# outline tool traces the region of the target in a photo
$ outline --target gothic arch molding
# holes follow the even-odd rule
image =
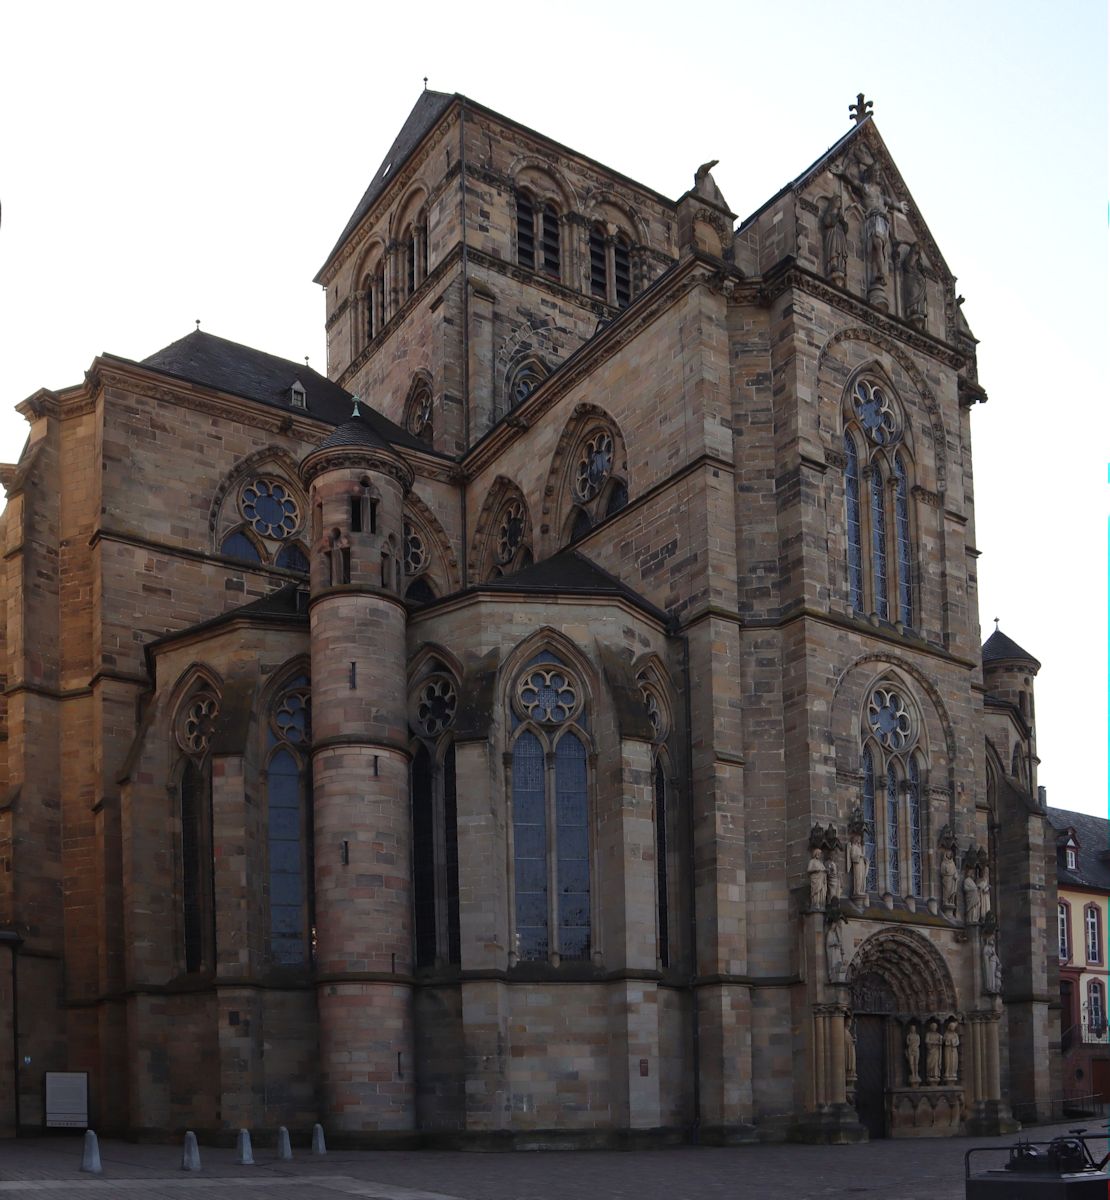
[[[864,327],[852,327],[840,331],[829,338],[822,348],[818,357],[817,374],[819,389],[824,374],[828,371],[834,348],[844,342],[852,341],[873,345],[898,362],[916,389],[922,405],[928,415],[932,430],[937,492],[942,493],[946,490],[947,458],[945,432],[939,405],[923,374],[906,351],[893,340],[874,330]],[[836,390],[835,404],[839,413],[842,390],[837,383],[829,383]],[[858,372],[848,371],[848,379],[854,378]]]
[[[496,522],[503,509],[510,501],[515,500],[522,506],[525,518],[520,544],[522,549],[531,545],[532,535],[532,525],[530,509],[522,491],[516,483],[504,476],[498,476],[490,488],[478,517],[468,559],[468,578],[475,583],[484,582],[498,562],[496,548],[493,544],[497,534]]]
[[[628,230],[633,233],[635,242],[641,246],[646,245],[648,241],[647,229],[643,221],[628,203],[611,190],[603,187],[595,187],[588,192],[584,201],[584,211],[589,221],[606,221],[605,206],[615,210],[623,217]]]
[[[870,973],[878,974],[888,982],[895,996],[899,1011],[906,1013],[955,1013],[957,1006],[955,987],[948,967],[942,955],[928,939],[913,930],[888,928],[871,935],[857,948],[849,965],[846,982],[851,985]]]
[[[406,497],[404,508],[406,515],[416,523],[428,538],[428,543],[434,550],[430,566],[433,579],[441,583],[444,595],[456,591],[461,587],[458,561],[451,543],[434,513],[430,508],[414,491]]]
[[[554,163],[533,155],[521,154],[514,159],[509,168],[508,173],[515,185],[528,190],[540,200],[552,198],[552,194],[558,201],[558,207],[563,215],[578,209],[578,198],[573,188],[564,175]],[[554,185],[546,194],[534,184],[528,176],[529,172],[534,172],[544,180]]]
[[[275,445],[269,445],[244,457],[227,473],[215,491],[209,512],[208,524],[214,553],[218,551],[220,517],[227,499],[249,475],[264,473],[267,468],[280,475],[295,496],[300,506],[302,528],[307,525],[308,501],[300,482],[297,461],[285,448]],[[239,524],[239,517],[230,524]]]
[[[550,626],[543,626],[518,643],[503,659],[499,672],[498,694],[502,712],[508,710],[513,682],[524,664],[545,650],[559,657],[580,678],[584,691],[580,711],[585,711],[598,700],[599,692],[599,673],[584,652],[560,631]]]

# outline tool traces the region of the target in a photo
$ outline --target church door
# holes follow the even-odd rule
[[[857,1061],[856,1108],[859,1121],[867,1129],[871,1140],[886,1137],[885,1106],[886,1080],[886,1018],[877,1015],[861,1014],[856,1016]]]

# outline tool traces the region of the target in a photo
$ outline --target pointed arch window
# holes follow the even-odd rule
[[[874,760],[870,747],[865,747],[863,754],[863,815],[866,826],[864,836],[864,845],[866,860],[868,864],[867,879],[867,891],[875,890],[877,883],[877,866],[875,826],[875,777]]]
[[[666,744],[670,729],[669,707],[664,698],[664,691],[657,679],[645,673],[638,680],[645,707],[652,730],[652,794],[655,840],[657,953],[660,967],[666,969],[674,963],[678,955],[680,918],[678,908],[681,901],[681,889],[677,888],[676,870],[682,862],[679,846],[678,810],[672,781],[668,776],[668,754]]]
[[[564,544],[572,544],[580,540],[596,525],[628,504],[628,487],[620,472],[624,464],[619,462],[618,441],[612,429],[600,425],[588,431],[574,456],[570,489],[572,505],[565,527]]]
[[[310,746],[311,742],[311,703],[308,677],[299,674],[282,687],[272,703],[267,727],[265,782],[267,824],[268,946],[271,963],[281,967],[303,967],[310,961],[312,918],[312,839]]]
[[[536,961],[587,960],[591,957],[591,850],[589,788],[589,757],[581,682],[555,655],[541,655],[526,667],[513,684],[512,715],[516,735],[511,752],[511,801],[514,872],[514,953],[517,959]]]
[[[215,913],[213,899],[213,837],[210,750],[219,715],[220,701],[214,690],[206,685],[197,689],[181,707],[176,723],[177,742],[184,757],[179,769],[177,793],[180,828],[180,954],[185,972],[192,973],[213,970],[215,963]]]
[[[900,409],[891,396],[886,384],[865,375],[858,377],[845,397],[844,468],[847,585],[849,605],[854,613],[872,613],[880,619],[912,628],[916,620],[913,581],[915,556],[912,531],[911,482],[912,468]]]
[[[458,702],[455,681],[437,662],[431,663],[431,672],[422,679],[410,696],[410,724],[419,739],[410,765],[413,873],[414,962],[422,970],[443,963],[458,965],[461,961],[456,771],[455,746],[450,734]]]
[[[252,564],[261,564],[262,558],[258,547],[241,527],[227,535],[221,544],[220,551],[222,555]]]

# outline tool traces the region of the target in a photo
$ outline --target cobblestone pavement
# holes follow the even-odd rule
[[[101,1142],[102,1177],[79,1173],[82,1145],[80,1138],[49,1138],[0,1141],[0,1200],[60,1197],[72,1192],[76,1200],[162,1198],[169,1200],[241,1200],[272,1196],[280,1200],[336,1200],[341,1196],[369,1197],[373,1200],[666,1200],[758,1199],[783,1197],[789,1200],[964,1200],[964,1152],[973,1145],[1008,1146],[1013,1137],[995,1139],[901,1140],[858,1146],[826,1147],[783,1145],[730,1148],[684,1148],[631,1152],[525,1152],[486,1154],[431,1151],[334,1152],[321,1159],[299,1150],[292,1162],[277,1160],[272,1150],[255,1150],[255,1167],[236,1167],[234,1150],[201,1147],[202,1171],[188,1174],[180,1170],[180,1147]],[[1067,1130],[1065,1125],[1036,1128],[1025,1134],[1037,1142]],[[982,1157],[982,1168],[1004,1162],[1004,1154]],[[1106,1142],[1091,1144],[1100,1158]]]

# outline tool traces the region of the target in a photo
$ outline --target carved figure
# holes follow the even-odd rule
[[[969,865],[965,870],[963,885],[963,889],[965,904],[965,922],[970,925],[978,924],[980,920],[981,893],[972,869]]]
[[[886,287],[886,266],[890,259],[890,210],[905,211],[904,204],[888,196],[884,190],[877,166],[873,161],[867,161],[856,155],[847,168],[834,166],[830,170],[847,185],[863,209],[865,219],[864,230],[864,246],[869,289]]]
[[[856,1043],[850,1015],[845,1014],[844,1044],[845,1048],[845,1073],[847,1082],[853,1082],[857,1079],[856,1058]]]
[[[903,312],[905,317],[918,328],[923,328],[927,318],[927,298],[926,279],[920,247],[917,243],[910,243],[902,261],[902,280]]]
[[[867,893],[867,878],[869,865],[865,853],[862,834],[854,833],[850,836],[848,855],[851,895],[853,900],[866,899]]]
[[[960,1043],[957,1022],[951,1018],[946,1025],[943,1040],[943,1082],[948,1083],[955,1083],[958,1075],[958,1050]]]
[[[936,1019],[931,1019],[928,1024],[925,1036],[926,1050],[926,1081],[928,1085],[935,1086],[940,1082],[941,1072],[941,1058],[944,1040]]]
[[[944,847],[940,865],[941,899],[942,910],[948,915],[954,915],[956,911],[958,884],[958,871],[955,861],[952,847]]]
[[[826,959],[828,979],[830,983],[842,983],[846,980],[847,967],[840,928],[845,919],[837,904],[831,901],[826,916]]]
[[[822,910],[826,907],[828,880],[827,872],[823,859],[823,853],[819,846],[811,850],[811,858],[807,867],[810,890],[810,909],[815,910]]]
[[[983,991],[989,994],[1000,994],[1002,990],[1002,964],[997,950],[995,933],[990,933],[984,939],[981,953],[982,957]]]
[[[908,1071],[908,1081],[911,1086],[918,1086],[920,1082],[920,1044],[921,1040],[916,1025],[911,1023],[906,1034],[905,1055]]]
[[[835,194],[828,198],[820,218],[825,259],[825,272],[828,279],[839,286],[845,286],[848,250],[846,233],[849,227],[842,211],[842,200],[839,194]]]
[[[980,911],[981,917],[984,921],[991,912],[990,879],[990,870],[989,861],[985,850],[980,850],[978,857],[977,872],[977,879],[980,895]]]
[[[840,877],[840,870],[835,851],[830,851],[827,855],[826,861],[827,887],[827,895],[830,900],[839,900],[841,892]]]

